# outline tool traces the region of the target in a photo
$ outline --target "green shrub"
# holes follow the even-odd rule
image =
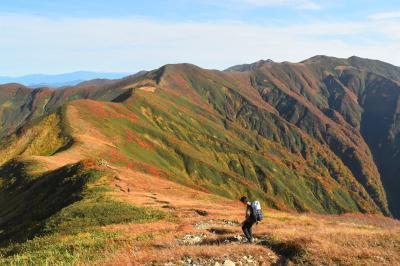
[[[148,208],[136,207],[130,204],[103,198],[99,198],[97,199],[85,199],[77,202],[63,209],[49,219],[44,228],[43,232],[47,234],[50,233],[57,233],[70,234],[77,233],[92,227],[101,226],[112,224],[139,223],[149,222],[162,219],[164,216],[162,212],[154,210]]]

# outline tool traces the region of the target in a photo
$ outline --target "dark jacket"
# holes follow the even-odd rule
[[[253,212],[253,208],[251,206],[251,202],[249,202],[247,203],[246,212],[246,220],[256,220],[255,217],[254,213]]]

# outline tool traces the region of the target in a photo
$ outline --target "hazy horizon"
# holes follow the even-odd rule
[[[32,76],[59,76],[79,73],[108,74],[113,74],[130,75],[135,74],[142,71],[151,71],[159,68],[165,65],[171,64],[171,63],[166,62],[152,69],[144,69],[136,71],[107,71],[83,70],[73,70],[69,72],[57,72],[51,73],[53,72],[43,73],[39,72],[37,73],[33,72],[15,76],[10,76],[0,75],[0,79],[3,78],[22,78]],[[286,60],[276,61],[274,59],[273,62],[277,63],[289,62],[292,63],[300,63],[300,62],[315,56],[322,56],[333,57],[343,59],[347,59],[352,56],[373,60],[378,60],[387,63],[391,64],[392,63],[373,58],[361,57],[357,55],[352,55],[348,57],[338,57],[330,55],[315,55],[310,57],[302,59],[298,61],[290,61]],[[224,68],[205,68],[203,69],[217,70],[221,71],[225,70],[230,67],[238,65],[242,65],[255,63],[262,60],[273,60],[265,57],[255,61],[249,62],[237,62],[236,64],[230,65]],[[172,64],[192,64],[194,63],[188,62],[177,62]],[[392,64],[397,67],[400,67],[400,65]],[[202,66],[198,65],[197,66],[204,68]]]
[[[400,66],[400,9],[395,1],[378,2],[373,0],[334,1],[328,0],[225,0],[221,1],[197,0],[192,1],[178,0],[137,2],[125,0],[116,0],[111,3],[105,0],[80,2],[76,0],[57,2],[46,0],[33,1],[5,1],[0,4],[0,29],[2,33],[0,76],[20,76],[39,73],[50,74],[67,73],[82,69],[97,72],[135,72],[154,69],[165,64],[186,62],[210,69],[224,69],[236,64],[247,63],[269,58],[275,61],[287,61],[296,62],[320,54],[344,58],[354,55],[366,58],[376,59]]]

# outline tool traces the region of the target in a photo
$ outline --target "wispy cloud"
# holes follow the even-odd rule
[[[200,1],[214,5],[221,6],[239,8],[248,8],[271,7],[284,7],[296,9],[311,10],[318,10],[322,8],[320,4],[312,0],[221,0],[217,1],[207,0],[200,0]]]
[[[294,8],[299,9],[303,9],[316,10],[321,9],[321,6],[315,2],[314,2],[310,0],[234,0],[230,2],[232,2],[241,3],[249,5],[258,7],[263,6],[285,6]]]
[[[396,19],[400,19],[400,11],[394,11],[390,12],[386,12],[376,13],[369,16],[370,19],[377,20],[381,20]]]
[[[283,26],[257,25],[241,22],[221,21],[199,22],[169,22],[137,17],[125,18],[88,19],[70,18],[54,19],[31,16],[11,15],[0,15],[0,30],[2,37],[0,44],[0,74],[5,75],[18,75],[33,72],[66,72],[74,70],[84,70],[133,72],[143,69],[152,69],[167,63],[190,62],[204,67],[222,69],[238,63],[256,61],[263,58],[270,58],[277,61],[299,61],[317,54],[324,54],[341,57],[356,55],[383,60],[400,65],[400,27],[397,21],[379,21],[375,22],[368,20],[359,22],[349,21],[313,21],[301,24],[295,24]]]

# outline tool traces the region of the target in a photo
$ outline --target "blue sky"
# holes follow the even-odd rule
[[[35,73],[47,73],[51,74],[83,70],[121,72],[134,72],[144,69],[153,69],[167,63],[190,62],[206,68],[223,69],[235,64],[244,63],[270,58],[276,61],[299,61],[317,54],[324,54],[340,57],[347,57],[353,55],[383,60],[400,66],[400,5],[399,1],[353,0],[218,0],[155,0],[143,1],[115,0],[111,1],[97,0],[76,1],[2,0],[0,4],[0,76],[11,75],[11,76]]]

